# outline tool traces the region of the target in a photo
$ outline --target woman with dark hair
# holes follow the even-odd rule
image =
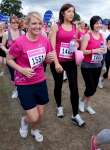
[[[82,112],[86,111],[90,114],[92,115],[96,113],[94,109],[89,105],[91,97],[95,94],[97,87],[99,79],[99,78],[101,71],[103,58],[103,54],[106,53],[107,50],[105,45],[103,37],[100,32],[99,32],[102,25],[102,19],[98,16],[94,16],[90,19],[90,23],[91,31],[86,34],[83,38],[81,42],[81,49],[84,53],[85,56],[83,61],[81,65],[81,70],[82,74],[85,84],[86,88],[85,89],[84,95],[79,103],[79,110]]]
[[[53,64],[51,64],[51,72],[52,72],[55,84],[54,90],[54,94],[57,106],[57,117],[61,118],[64,116],[63,109],[61,102],[61,96],[63,80],[63,70],[65,70],[67,75],[68,81],[69,82],[70,96],[73,113],[72,118],[72,122],[77,125],[79,126],[83,126],[85,123],[78,113],[79,97],[77,81],[77,66],[75,62],[74,55],[73,51],[78,47],[77,38],[77,31],[76,27],[73,22],[75,11],[75,7],[71,4],[64,4],[61,8],[59,14],[59,22],[58,24],[54,24],[51,29],[51,35],[50,40],[54,50],[56,51],[56,60],[55,65]],[[75,44],[74,43],[74,48],[72,52],[70,52],[70,44],[72,40]]]

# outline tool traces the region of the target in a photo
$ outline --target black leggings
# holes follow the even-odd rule
[[[106,79],[108,77],[108,73],[110,65],[110,60],[106,60],[105,58],[106,71],[103,75],[104,79]]]
[[[97,87],[99,79],[101,72],[101,68],[81,68],[82,75],[85,83],[86,88],[85,89],[84,95],[87,97],[89,97],[95,94]]]
[[[68,61],[70,62],[65,62],[61,63],[62,66],[65,71],[66,71],[69,84],[70,93],[70,97],[73,111],[73,115],[76,116],[78,113],[79,97],[78,89],[77,78],[77,67],[74,61]],[[62,90],[63,78],[63,73],[58,73],[56,72],[54,64],[51,64],[50,66],[52,74],[54,79],[55,85],[54,90],[54,94],[56,102],[56,103],[58,107],[61,106],[61,94]]]

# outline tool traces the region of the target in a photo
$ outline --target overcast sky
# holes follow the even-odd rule
[[[71,3],[75,6],[76,10],[80,15],[83,20],[89,20],[91,16],[95,15],[99,15],[103,18],[110,18],[110,0],[22,0],[23,3],[22,8],[23,6],[23,10],[22,10],[24,14],[26,14],[30,11],[36,10],[37,11],[38,11],[43,15],[45,11],[49,9],[53,11],[55,17],[58,16],[58,12],[61,6],[65,3]]]

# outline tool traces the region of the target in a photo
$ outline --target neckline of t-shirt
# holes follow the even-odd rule
[[[62,25],[61,24],[61,29],[62,27],[63,31],[68,32],[72,32],[73,28],[73,25],[72,28],[70,31],[64,29]]]
[[[91,31],[91,35],[94,40],[99,41],[101,38],[101,34],[99,32],[99,38],[98,39],[93,36],[92,32]]]
[[[40,40],[41,35],[40,35],[35,39],[37,40],[31,40],[25,35],[26,40],[32,43],[38,42],[39,38]]]

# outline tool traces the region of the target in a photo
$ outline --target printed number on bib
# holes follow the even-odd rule
[[[62,41],[60,49],[59,57],[63,58],[72,59],[72,57],[73,53],[71,52],[69,48],[70,44],[68,43],[63,43]]]
[[[94,54],[93,53],[91,62],[94,63],[101,63],[101,62],[103,59],[103,55],[101,54]]]
[[[35,68],[39,66],[41,64],[42,64],[45,59],[46,55],[45,48],[43,47],[39,48],[33,50],[27,51],[27,53],[29,61],[31,68]]]

